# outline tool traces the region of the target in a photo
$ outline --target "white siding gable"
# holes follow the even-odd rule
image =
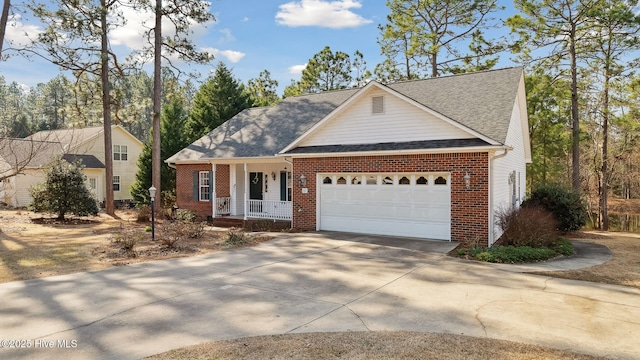
[[[373,86],[369,91],[361,94],[349,105],[317,129],[296,146],[315,146],[345,144],[362,144],[432,140],[476,138],[477,137],[445,121],[390,93]],[[372,102],[374,97],[383,96],[383,109],[381,113],[373,113]]]

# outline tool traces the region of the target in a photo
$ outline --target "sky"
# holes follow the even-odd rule
[[[191,38],[199,49],[211,52],[216,58],[210,65],[196,68],[201,74],[200,81],[204,81],[218,61],[223,61],[243,84],[266,69],[271,73],[271,77],[279,82],[279,95],[293,80],[299,80],[301,72],[308,60],[326,46],[330,46],[333,52],[342,51],[352,55],[357,50],[363,53],[368,69],[373,71],[375,65],[383,60],[377,40],[380,35],[377,25],[385,23],[389,11],[384,0],[212,0],[211,10],[216,20],[204,26],[197,25]],[[0,64],[0,73],[8,83],[14,81],[27,86],[34,86],[38,83],[45,82],[61,73],[57,67],[37,58],[29,60],[21,57],[13,57]],[[152,20],[150,16],[129,11],[125,14],[128,21],[126,27],[117,29],[110,37],[111,45],[123,54],[142,45],[141,29]],[[42,29],[32,18],[18,16],[13,19],[7,30],[7,40],[18,44],[24,41],[24,33],[35,34]],[[509,56],[504,56],[499,66],[512,66],[506,60]]]

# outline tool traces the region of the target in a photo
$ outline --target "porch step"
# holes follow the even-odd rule
[[[212,226],[223,227],[231,228],[232,227],[242,228],[244,225],[244,220],[240,218],[217,217],[212,219],[212,223],[211,221]]]

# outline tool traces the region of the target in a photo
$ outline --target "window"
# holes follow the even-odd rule
[[[440,176],[434,180],[434,184],[437,185],[446,185],[447,183],[447,179],[445,178],[446,177]]]
[[[428,180],[424,176],[421,176],[416,180],[416,184],[419,185],[428,185]]]
[[[323,180],[323,184],[332,184],[332,179],[329,177],[325,177]]]
[[[337,184],[346,184],[346,179],[343,177],[339,177],[337,180]]]
[[[372,97],[372,114],[383,114],[384,112],[384,97],[382,96],[374,96],[376,97]]]
[[[126,161],[128,160],[127,147],[126,145],[113,145],[113,160],[116,161]]]
[[[388,176],[384,178],[382,183],[385,185],[392,185],[393,183],[393,179],[390,177]]]
[[[367,185],[376,185],[377,183],[377,176],[368,176],[366,182]]]
[[[361,177],[357,176],[354,176],[351,181],[351,184],[354,185],[358,185],[362,183]]]
[[[410,185],[410,179],[405,176],[404,176],[399,180],[399,184],[402,185]]]
[[[120,191],[120,176],[118,175],[114,175],[113,178],[113,191]]]
[[[199,200],[202,201],[209,201],[210,199],[210,172],[208,171],[200,171],[199,174]]]

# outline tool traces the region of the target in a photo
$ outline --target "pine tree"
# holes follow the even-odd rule
[[[234,78],[231,72],[223,63],[219,63],[213,76],[205,83],[200,88],[194,98],[187,126],[187,131],[191,141],[195,141],[226,121],[251,105],[251,101],[243,86],[238,80]]]
[[[173,99],[163,106],[160,128],[161,148],[161,156],[162,162],[188,145],[189,141],[185,128],[188,117],[182,101],[177,99]],[[136,202],[144,204],[149,204],[150,200],[148,188],[151,187],[152,161],[152,137],[145,144],[142,152],[138,160],[138,171],[136,174],[136,180],[130,189],[133,197]],[[161,199],[162,203],[166,205],[171,196],[170,195],[175,193],[176,179],[175,169],[169,167],[165,165],[161,167],[161,184],[163,191]]]

